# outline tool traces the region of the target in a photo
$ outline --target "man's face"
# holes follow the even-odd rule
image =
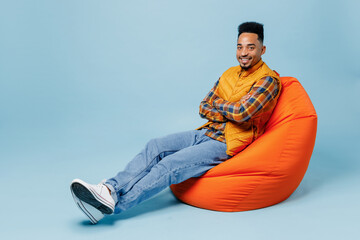
[[[265,53],[266,47],[262,45],[262,44],[258,39],[258,35],[254,33],[241,33],[238,39],[236,56],[238,61],[243,69],[248,69],[255,65],[260,59],[261,61],[261,56]]]

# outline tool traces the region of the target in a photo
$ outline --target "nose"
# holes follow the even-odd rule
[[[247,56],[248,54],[248,52],[246,48],[242,48],[244,49],[241,49],[240,55],[243,56]]]

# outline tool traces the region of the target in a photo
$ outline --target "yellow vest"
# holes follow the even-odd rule
[[[251,87],[258,81],[268,75],[278,82],[279,86],[279,93],[281,89],[281,84],[279,76],[273,71],[261,60],[258,63],[248,70],[244,70],[239,66],[232,67],[223,73],[219,81],[218,87],[215,93],[221,98],[227,101],[233,102],[237,102],[250,91]],[[267,123],[275,106],[279,95],[277,94],[276,99],[267,104],[253,117],[249,121],[240,123],[230,121],[226,122],[225,132],[225,136],[227,147],[227,154],[232,156],[241,151],[252,142],[264,133],[266,123]]]

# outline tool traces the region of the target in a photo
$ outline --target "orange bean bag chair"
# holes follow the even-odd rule
[[[179,184],[171,185],[171,190],[178,199],[190,205],[206,209],[229,212],[251,210],[270,206],[285,200],[293,193],[300,183],[307,169],[311,157],[315,142],[317,126],[317,115],[308,95],[297,79],[290,77],[280,77],[283,87],[275,109],[266,127],[265,133],[237,155],[210,170],[201,177],[189,179]]]

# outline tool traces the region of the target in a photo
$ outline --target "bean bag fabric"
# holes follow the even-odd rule
[[[265,133],[245,149],[230,159],[215,167],[200,177],[190,179],[184,182],[171,186],[171,190],[178,199],[188,204],[198,207],[212,210],[229,212],[251,210],[270,206],[285,200],[293,193],[300,183],[307,169],[311,157],[315,142],[317,126],[317,115],[308,95],[297,79],[290,77],[280,77],[283,87],[275,109],[266,127]]]

